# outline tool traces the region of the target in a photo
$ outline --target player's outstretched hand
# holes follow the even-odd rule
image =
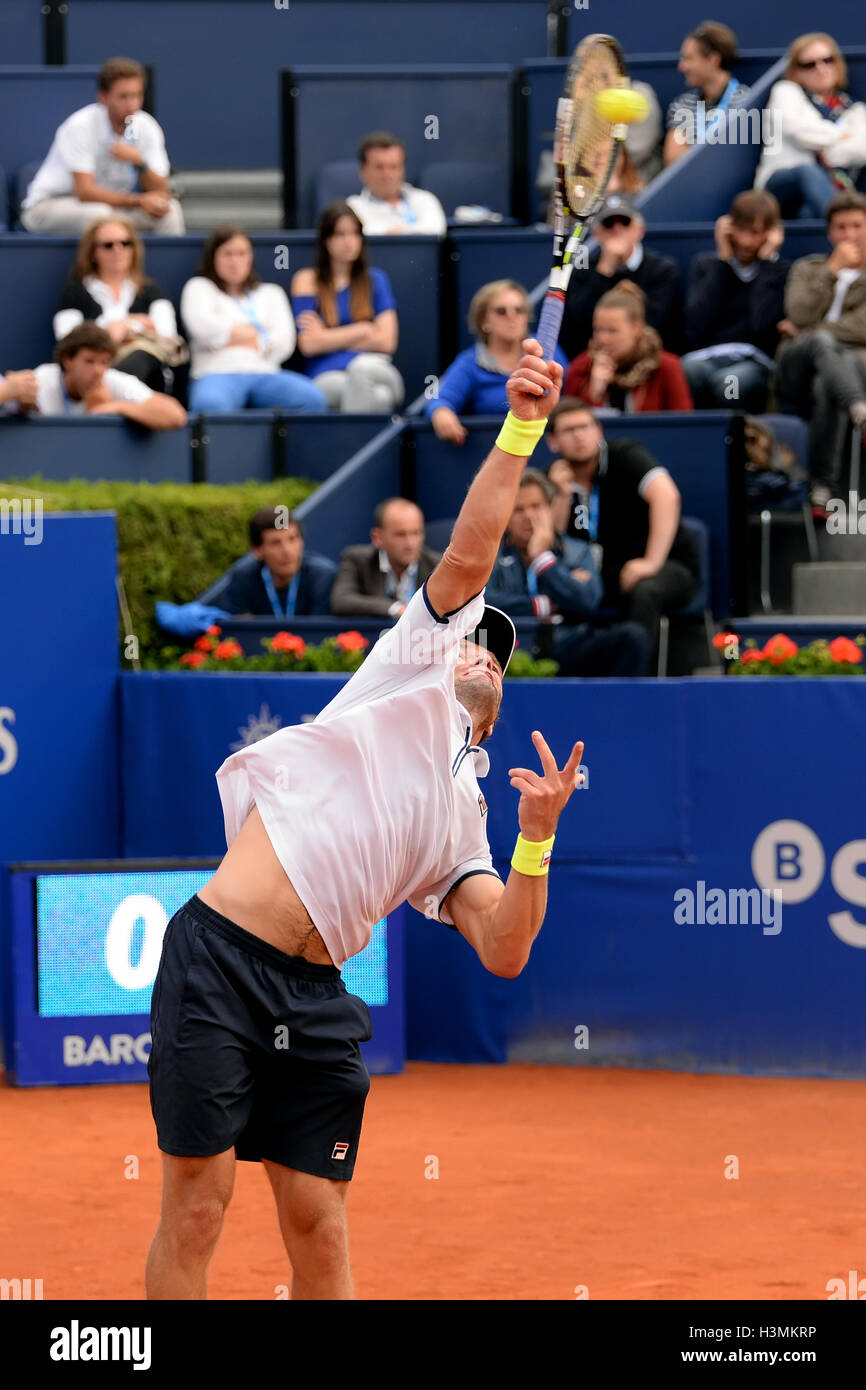
[[[510,410],[515,417],[526,421],[546,419],[559,400],[563,377],[563,369],[558,363],[545,361],[542,346],[534,339],[526,339],[522,344],[524,355],[508,380],[506,388]]]
[[[576,743],[564,768],[560,771],[549,747],[539,731],[533,731],[532,738],[543,768],[543,776],[526,768],[513,768],[509,770],[511,785],[521,792],[518,808],[518,815],[520,830],[525,839],[534,842],[546,840],[555,833],[559,817],[572,793],[583,782],[583,775],[579,771],[584,749],[583,741]]]

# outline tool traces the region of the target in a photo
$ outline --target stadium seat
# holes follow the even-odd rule
[[[708,650],[708,660],[712,662],[715,654],[712,643],[714,627],[710,604],[711,576],[710,567],[710,543],[709,530],[703,521],[695,517],[681,516],[681,526],[692,538],[697,548],[700,562],[699,587],[692,600],[672,617],[676,619],[699,616],[703,618]],[[657,677],[665,677],[667,673],[670,621],[670,617],[662,615],[659,626],[659,643]]]
[[[8,229],[9,222],[7,180],[6,171],[0,166],[0,232]]]
[[[316,183],[316,217],[320,215],[324,207],[332,201],[343,200],[350,196],[360,193],[362,188],[357,161],[353,160],[341,160],[326,163],[322,168]]]
[[[433,161],[422,168],[419,177],[419,186],[435,195],[443,205],[447,217],[453,218],[456,207],[463,205],[479,205],[504,215],[509,214],[509,207],[503,203],[503,190],[507,188],[507,180],[501,166],[486,161]]]
[[[804,484],[801,497],[788,499],[776,507],[762,506],[758,520],[760,527],[760,602],[765,613],[773,610],[771,587],[772,534],[774,521],[788,526],[792,517],[803,526],[810,561],[816,561],[819,557],[816,533],[807,488]],[[798,464],[808,475],[808,430],[804,421],[797,415],[785,414],[766,414],[761,417],[762,422],[772,430],[777,442],[788,446],[794,453]]]
[[[431,549],[440,553],[444,551],[450,540],[456,518],[452,516],[425,522],[425,544]]]

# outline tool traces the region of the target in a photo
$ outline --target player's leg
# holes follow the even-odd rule
[[[160,1221],[149,1251],[146,1268],[146,1295],[149,1300],[202,1300],[206,1298],[206,1273],[220,1234],[234,1184],[235,1160],[234,1149],[204,1158],[180,1157],[163,1153],[163,1188]]]
[[[350,1184],[301,1172],[267,1160],[262,1160],[274,1192],[281,1231],[292,1269],[292,1299],[351,1300],[354,1296],[349,1260],[346,1194]]]

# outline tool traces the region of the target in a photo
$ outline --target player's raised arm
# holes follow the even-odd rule
[[[559,399],[563,369],[555,362],[545,362],[540,344],[532,338],[524,341],[524,355],[506,384],[510,410],[494,447],[473,480],[456,521],[449,545],[426,586],[429,603],[440,616],[456,611],[485,586],[495,562],[499,547],[514,507],[521,474],[545,428],[547,418]]]

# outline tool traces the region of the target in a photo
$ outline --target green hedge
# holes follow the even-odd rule
[[[316,484],[300,479],[285,479],[265,484],[206,485],[158,484],[75,480],[56,482],[35,477],[23,480],[0,481],[0,498],[41,497],[44,511],[115,511],[117,515],[119,566],[141,655],[155,655],[166,639],[154,623],[154,602],[162,598],[179,604],[193,599],[207,587],[246,550],[249,518],[259,506],[284,505],[293,509],[315,489]]]

